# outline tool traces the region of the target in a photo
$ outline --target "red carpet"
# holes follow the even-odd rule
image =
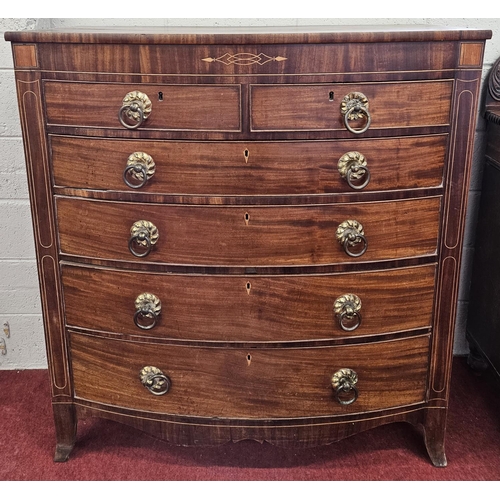
[[[455,481],[500,480],[500,384],[488,376],[476,377],[467,366],[465,358],[455,358],[452,380],[452,391],[446,444],[448,468],[435,468],[429,462],[420,432],[407,424],[395,424],[363,433],[332,445],[302,451],[281,449],[265,444],[244,442],[212,448],[184,448],[172,446],[114,422],[92,419],[79,422],[78,440],[68,463],[53,464],[54,440],[47,372],[43,370],[18,371],[0,371],[0,481],[29,480],[84,480],[88,481],[107,480],[234,481],[315,481],[384,480]]]

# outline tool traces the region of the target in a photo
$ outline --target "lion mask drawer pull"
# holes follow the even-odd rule
[[[134,322],[137,327],[144,330],[152,329],[156,324],[161,311],[161,301],[156,295],[146,292],[136,297],[135,306],[136,311],[134,315]]]
[[[358,390],[356,386],[358,381],[358,375],[354,370],[347,368],[339,369],[332,377],[331,382],[332,387],[335,392],[335,397],[339,404],[344,405],[348,405],[354,403],[358,397]],[[344,399],[345,395],[349,396],[351,394],[350,398]]]
[[[361,313],[361,306],[362,306],[360,298],[354,294],[346,294],[337,298],[334,304],[334,312],[338,319],[340,327],[345,331],[355,331],[360,325],[362,320]]]
[[[143,385],[147,389],[153,394],[159,396],[166,394],[170,390],[171,384],[170,378],[163,374],[161,370],[156,367],[152,366],[144,366],[140,371],[140,380]]]
[[[346,220],[339,225],[336,232],[336,237],[338,241],[343,247],[346,254],[352,257],[360,257],[366,252],[368,245],[367,239],[365,237],[363,227],[357,220]]]
[[[352,189],[361,190],[367,186],[370,180],[370,172],[367,166],[367,161],[363,154],[356,151],[352,151],[344,154],[338,161],[338,170],[342,178],[345,179],[348,184]]]
[[[133,152],[128,158],[126,166],[123,173],[123,181],[129,188],[138,189],[144,186],[147,182],[155,173],[155,162],[151,156],[143,152]]]
[[[136,129],[144,123],[148,118],[152,110],[152,105],[151,101],[147,95],[139,91],[134,91],[127,93],[122,102],[122,106],[117,114],[121,125],[128,129]]]
[[[152,223],[146,220],[138,220],[131,226],[130,233],[131,235],[128,244],[129,249],[132,254],[137,257],[146,257],[150,253],[152,248],[158,240],[159,236],[159,232],[156,226]]]
[[[371,121],[371,116],[368,110],[369,103],[368,102],[368,98],[363,94],[359,92],[352,92],[344,97],[341,103],[341,113],[344,118],[344,124],[347,130],[355,134],[362,134],[370,127]],[[354,129],[349,123],[349,121],[364,118],[365,118],[365,122],[361,129]]]

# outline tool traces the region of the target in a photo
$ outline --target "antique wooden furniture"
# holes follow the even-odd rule
[[[498,305],[500,301],[500,266],[498,256],[500,241],[500,202],[499,198],[500,186],[500,58],[493,67],[489,75],[484,116],[487,122],[487,143],[483,174],[482,190],[477,227],[467,326],[467,338],[470,346],[469,365],[480,372],[490,367],[500,380],[500,318]]]
[[[434,465],[445,466],[444,439],[461,250],[483,51],[489,31],[419,28],[314,28],[91,31],[6,33],[6,39],[12,42],[31,196],[57,436],[56,461],[66,460],[74,444],[77,419],[93,415],[113,419],[181,445],[211,445],[246,439],[296,446],[312,446],[332,442],[379,425],[402,421],[423,427],[428,452]]]

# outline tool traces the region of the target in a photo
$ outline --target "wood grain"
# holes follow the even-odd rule
[[[361,191],[368,192],[433,187],[441,186],[447,139],[445,135],[370,140],[366,139],[337,141],[225,142],[207,142],[115,140],[60,136],[51,136],[50,141],[55,186],[102,190],[126,190],[130,192],[221,196],[234,195],[251,196],[355,192],[340,175],[337,166],[339,159],[347,152],[358,151],[365,156],[371,176],[369,184]],[[123,180],[123,173],[129,156],[136,151],[145,152],[154,159],[156,167],[155,174],[146,185],[137,190],[127,187]]]
[[[211,446],[251,439],[262,443],[267,442],[277,446],[298,449],[327,445],[379,426],[403,421],[418,427],[425,419],[424,403],[402,408],[364,414],[337,415],[326,418],[317,417],[313,419],[282,419],[270,421],[234,420],[218,419],[218,426],[206,425],[211,419],[176,417],[155,412],[148,412],[124,409],[74,398],[77,414],[80,419],[89,418],[106,418],[134,428],[175,445],[188,446]]]
[[[197,348],[125,342],[72,333],[73,371],[76,397],[112,405],[162,413],[210,417],[259,419],[321,416],[364,412],[424,402],[429,340],[429,336],[424,336],[382,343],[306,349],[258,349],[250,350]],[[349,406],[341,406],[333,398],[330,378],[337,370],[346,367],[355,370],[358,375],[359,399]],[[139,382],[139,370],[150,365],[160,368],[173,382],[169,392],[161,397],[153,395]]]
[[[439,252],[441,261],[437,277],[437,301],[434,319],[432,356],[431,361],[429,398],[441,404],[448,399],[453,351],[453,338],[460,280],[460,269],[463,245],[465,221],[468,197],[477,111],[477,99],[481,78],[481,71],[469,72],[464,71],[458,75],[453,97],[453,126],[450,138],[450,158],[445,182],[446,188],[443,204],[443,226]],[[432,431],[435,436],[444,435],[444,428]],[[444,422],[443,416],[439,416],[439,422]],[[444,455],[439,461],[445,462]]]
[[[108,202],[57,197],[58,222],[60,234],[60,249],[63,254],[118,260],[199,265],[240,266],[255,266],[314,265],[404,258],[434,254],[437,244],[440,197],[396,201],[392,202],[280,207],[270,206],[233,207],[229,206],[178,206]],[[347,256],[334,234],[341,222],[354,218],[363,225],[368,244],[368,250],[359,258]],[[159,239],[148,256],[142,259],[131,255],[128,246],[131,225],[140,220],[149,220],[159,229]]]
[[[240,85],[159,85],[105,84],[99,85],[80,83],[45,82],[45,99],[48,123],[59,125],[81,125],[100,128],[105,127],[125,128],[119,123],[118,114],[127,93],[138,90],[146,94],[152,100],[152,112],[141,128],[150,129],[229,131],[239,131],[241,127]],[[159,101],[158,92],[163,92],[163,100]]]
[[[23,45],[19,44],[14,44],[13,49],[14,63],[16,68],[36,68],[38,65],[36,47],[34,44]]]
[[[67,326],[164,339],[169,339],[228,342],[278,342],[347,338],[427,328],[431,326],[434,292],[435,265],[375,272],[343,273],[329,275],[289,276],[238,276],[175,275],[156,273],[138,273],[64,265],[62,269]],[[148,331],[141,331],[133,322],[135,297],[146,291],[154,294],[161,299],[162,312],[155,327]],[[335,299],[346,293],[355,293],[361,300],[362,323],[353,333],[342,330],[333,309]]]
[[[273,80],[282,81],[285,75],[320,75],[325,73],[331,78],[349,78],[351,73],[357,73],[353,78],[359,82],[359,73],[363,74],[363,80],[387,80],[388,75],[398,79],[419,78],[419,74],[426,71],[438,73],[452,69],[457,65],[458,42],[449,41],[406,43],[400,40],[390,44],[383,41],[370,44],[347,42],[297,45],[267,42],[252,44],[236,43],[234,38],[230,44],[222,42],[215,45],[179,44],[166,44],[142,45],[113,43],[107,44],[87,44],[83,52],[80,44],[39,44],[39,57],[41,66],[47,71],[70,72],[83,72],[82,77],[91,78],[97,71],[102,79],[116,80],[116,74],[120,74],[120,79],[127,78],[128,74],[134,74],[135,81],[148,82],[155,75],[160,75],[164,78],[177,78],[181,75],[212,75],[216,78],[222,74],[226,80],[230,75],[272,75]],[[247,64],[235,64],[230,61],[238,61],[237,54],[250,54],[256,57]],[[270,58],[280,57],[280,61],[267,59],[264,55]],[[57,79],[68,78],[63,74],[58,74]],[[382,58],[378,57],[382,50],[386,56]],[[226,54],[233,57],[228,60]]]
[[[449,123],[450,99],[453,86],[452,80],[442,82],[416,82],[373,84],[289,85],[250,85],[250,110],[252,131],[345,130],[344,119],[340,112],[340,103],[345,96],[353,92],[360,92],[368,98],[371,121],[370,129],[445,125]],[[365,118],[351,122],[351,127],[358,128],[364,126]],[[330,92],[334,92],[334,99],[330,100]]]
[[[444,40],[483,40],[492,36],[491,30],[427,25],[357,25],[337,26],[307,25],[305,26],[205,26],[191,27],[173,26],[151,27],[130,27],[72,28],[68,30],[55,29],[51,30],[37,30],[21,32],[5,32],[5,40],[14,42],[67,43],[96,43],[143,44],[147,43],[162,44],[202,44],[225,43],[301,43],[305,44],[326,43],[346,43],[360,42],[364,43],[410,41],[415,42],[426,40],[438,42]]]

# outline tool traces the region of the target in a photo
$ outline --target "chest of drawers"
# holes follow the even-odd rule
[[[490,31],[419,28],[314,29],[227,29],[60,31],[6,33],[12,43],[32,208],[57,440],[55,461],[66,460],[74,444],[78,419],[93,416],[113,419],[180,445],[211,445],[247,439],[293,446],[312,446],[330,443],[377,426],[402,421],[423,427],[428,454],[435,465],[445,466],[444,439],[462,239],[484,44]]]

